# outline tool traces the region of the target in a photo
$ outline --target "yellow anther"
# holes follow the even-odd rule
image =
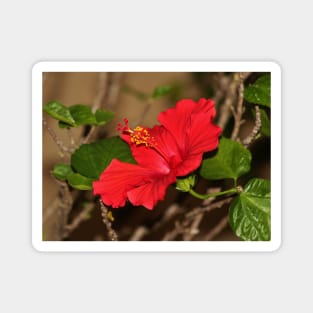
[[[143,144],[147,147],[153,146],[152,145],[151,141],[152,142],[149,131],[147,129],[140,126],[138,126],[131,132],[129,132],[131,137],[130,140],[131,142],[136,144],[137,145]]]

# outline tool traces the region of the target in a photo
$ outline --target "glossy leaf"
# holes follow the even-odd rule
[[[265,110],[261,109],[260,108],[261,120],[261,133],[266,136],[271,136],[271,124],[268,116]]]
[[[92,185],[93,179],[89,178],[83,176],[78,173],[72,173],[68,175],[67,180],[70,186],[71,186],[76,189],[81,190],[92,190]]]
[[[250,165],[252,157],[250,151],[243,146],[239,143],[227,138],[221,138],[219,143],[218,150],[216,155],[212,157],[204,159],[201,166],[200,171],[201,176],[206,179],[216,180],[229,178],[237,180],[237,178],[250,171]]]
[[[270,181],[263,179],[251,179],[246,185],[242,193],[234,199],[230,206],[229,215],[229,221],[230,225],[238,237],[247,241],[269,241],[271,236],[270,209],[271,196],[270,185]]]
[[[73,126],[75,125],[75,121],[72,116],[69,109],[61,103],[57,101],[51,101],[45,105],[43,110],[52,117],[58,120]]]
[[[270,74],[265,74],[256,80],[256,82],[246,87],[244,91],[244,96],[245,100],[251,103],[263,105],[269,107],[271,106],[271,78]]]
[[[69,174],[73,173],[73,171],[70,165],[69,164],[59,163],[54,166],[52,173],[57,179],[64,181],[66,180]]]
[[[154,99],[158,99],[167,95],[172,91],[172,87],[170,86],[166,86],[167,85],[163,86],[159,86],[155,88],[152,94],[152,98]]]
[[[96,111],[95,116],[96,121],[97,125],[103,125],[110,121],[114,118],[114,113],[110,111],[100,110],[100,109]]]
[[[71,114],[75,122],[76,127],[77,126],[84,125],[92,125],[96,124],[96,120],[95,116],[92,112],[90,107],[86,105],[77,104],[70,107],[69,108]]]
[[[52,117],[58,120],[60,128],[66,128],[75,127],[83,125],[92,125],[96,126],[103,125],[112,120],[114,116],[114,112],[99,109],[93,114],[91,107],[87,105],[78,104],[68,107],[57,101],[52,101],[44,106],[44,111],[48,113]]]
[[[72,167],[79,173],[88,178],[98,179],[103,170],[108,166],[113,159],[118,159],[125,162],[131,163],[135,163],[128,145],[118,137],[106,138],[108,139],[98,140],[97,142],[89,144],[85,144],[81,146],[72,154],[71,163]]]

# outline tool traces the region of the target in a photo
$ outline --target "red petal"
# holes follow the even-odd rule
[[[178,102],[175,107],[160,113],[158,117],[159,122],[167,129],[168,129],[176,140],[181,150],[184,154],[188,145],[189,140],[190,136],[191,128],[197,126],[198,123],[203,121],[193,119],[199,114],[205,116],[206,120],[206,126],[208,122],[210,125],[212,120],[215,117],[216,113],[213,100],[201,98],[197,103],[190,99],[185,99]]]
[[[127,195],[132,204],[137,206],[141,205],[145,207],[150,210],[152,210],[158,201],[164,199],[167,187],[172,183],[176,181],[175,173],[170,173],[169,175],[156,177],[156,178],[149,182],[148,182],[141,186],[128,191]]]
[[[115,208],[121,207],[125,205],[127,197],[127,192],[131,189],[142,184],[145,180],[150,180],[153,173],[150,169],[145,168],[138,165],[125,163],[118,160],[114,159],[101,175],[99,181],[93,182],[93,191],[95,195],[100,195],[104,203],[111,206]]]
[[[219,127],[213,124],[206,113],[191,114],[191,122],[189,135],[188,142],[188,152],[192,154],[196,154],[211,151],[217,148],[218,142],[218,137],[220,136],[222,129]]]
[[[124,163],[118,160],[114,159],[103,173],[98,181],[93,182],[93,191],[95,195],[100,195],[102,200],[106,205],[110,205],[114,208],[125,206],[127,198],[135,205],[141,205],[151,210],[152,210],[157,201],[164,199],[165,193],[168,186],[172,183],[176,181],[175,172],[170,172],[164,175],[157,172],[150,168],[146,168],[138,165]]]
[[[176,175],[179,176],[184,176],[189,174],[200,166],[202,159],[203,154],[201,152],[200,154],[190,155],[189,155],[184,159],[182,163],[177,166],[176,171]]]
[[[173,137],[170,132],[166,130],[163,126],[156,125],[152,129],[148,129],[151,137],[154,139],[154,146],[150,147],[147,147],[143,144],[137,145],[129,141],[129,135],[123,134],[122,139],[126,141],[130,146],[133,156],[138,163],[139,164],[146,167],[150,167],[161,173],[166,174],[168,173],[170,168],[175,168],[177,164],[181,163],[181,155],[178,148],[176,141]]]
[[[185,99],[178,102],[174,108],[167,109],[167,110],[160,113],[158,117],[158,121],[169,131],[170,131],[173,136],[176,140],[181,152],[184,152],[186,148],[186,136],[188,136],[190,125],[190,116],[197,104],[193,100],[189,99]]]
[[[174,136],[180,149],[183,162],[177,167],[177,175],[182,176],[186,175],[197,168],[200,165],[203,153],[209,151],[214,150],[218,144],[218,138],[221,132],[221,128],[217,127],[212,123],[212,119],[215,117],[216,111],[214,107],[214,102],[210,99],[207,100],[202,98],[197,103],[189,99],[179,101],[174,108],[170,109],[160,113],[158,120]]]

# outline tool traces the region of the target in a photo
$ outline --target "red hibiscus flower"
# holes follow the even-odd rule
[[[93,182],[93,190],[95,195],[100,195],[104,203],[115,208],[124,206],[127,199],[134,205],[141,205],[152,211],[158,200],[163,200],[168,186],[176,181],[176,177],[187,175],[199,167],[204,153],[216,149],[218,145],[218,138],[221,132],[221,128],[211,123],[216,113],[213,100],[201,98],[198,102],[189,99],[185,99],[178,102],[175,107],[160,113],[158,119],[161,125],[157,125],[152,128],[138,126],[133,130],[128,127],[128,121],[124,119],[125,125],[118,128],[122,131],[122,139],[129,144],[134,158],[138,164],[130,164],[114,159],[101,175],[99,181]]]

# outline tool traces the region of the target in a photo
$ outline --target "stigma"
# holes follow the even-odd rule
[[[154,146],[154,137],[152,137],[150,133],[149,128],[145,127],[139,126],[133,129],[129,128],[128,121],[125,117],[123,120],[124,122],[124,126],[119,123],[117,129],[119,131],[130,136],[130,142],[135,144],[136,145],[145,145],[146,147],[150,147]]]

